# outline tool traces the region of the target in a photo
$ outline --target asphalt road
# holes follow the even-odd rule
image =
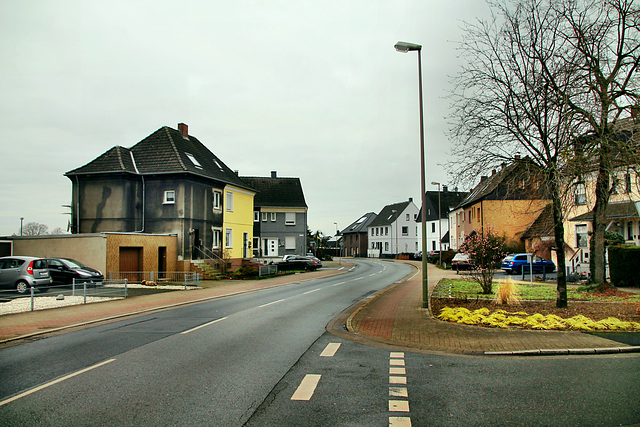
[[[380,289],[401,279],[412,271],[409,266],[381,261],[362,260],[354,271],[341,276],[314,280],[160,312],[56,336],[0,350],[0,425],[242,425],[253,413],[290,369],[324,333],[328,322],[347,307]]]

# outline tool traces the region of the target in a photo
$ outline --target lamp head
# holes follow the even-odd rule
[[[417,44],[400,41],[395,44],[395,49],[399,52],[406,53],[410,51],[420,51],[422,47],[422,46]]]

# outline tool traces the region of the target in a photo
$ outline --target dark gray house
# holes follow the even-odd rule
[[[279,257],[289,254],[305,255],[306,251],[307,208],[300,178],[278,177],[276,171],[272,171],[270,177],[241,177],[242,180],[257,191],[254,200],[254,226],[253,230],[254,240],[254,256],[260,258]]]
[[[169,233],[178,235],[178,260],[200,258],[203,250],[210,250],[220,253],[233,247],[235,255],[250,252],[252,199],[256,191],[239,177],[196,138],[188,133],[188,125],[180,123],[177,130],[166,126],[159,129],[130,148],[115,146],[90,162],[65,174],[72,181],[72,233],[122,232],[141,233]],[[246,206],[247,214],[246,227],[235,231],[233,227],[238,227],[238,208]],[[246,238],[244,253],[240,249],[241,243],[229,241],[232,235]],[[224,216],[235,215],[233,223],[226,225]],[[235,199],[235,213],[233,207],[234,195]]]
[[[365,214],[357,220],[344,229],[342,231],[342,252],[344,256],[362,257],[366,257],[369,246],[368,231],[368,227],[377,216],[373,211]]]

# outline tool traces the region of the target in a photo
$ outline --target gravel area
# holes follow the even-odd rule
[[[41,310],[83,304],[85,300],[83,295],[78,296],[64,295],[64,299],[57,299],[59,292],[69,292],[68,288],[63,288],[64,291],[52,287],[47,295],[36,294],[34,302],[34,310]],[[19,297],[6,302],[0,302],[0,315],[31,311],[31,297]],[[152,293],[154,291],[185,290],[184,285],[167,285],[152,287],[139,284],[128,284],[127,288],[132,290],[145,289]],[[123,298],[123,293],[117,292],[117,296],[87,296],[86,302],[91,303],[109,301]],[[110,284],[104,286],[104,288],[119,289],[123,289],[125,284]],[[196,289],[200,289],[194,286],[187,286],[186,290]],[[132,291],[133,295],[136,292]]]
[[[63,300],[57,300],[55,295],[44,297],[36,297],[34,301],[34,310],[40,310],[54,308],[58,308],[66,306],[84,304],[84,296],[65,296]],[[13,299],[12,301],[0,303],[0,315],[10,314],[28,311],[31,311],[31,298],[27,297]],[[100,297],[87,297],[87,303],[108,301],[122,298]]]

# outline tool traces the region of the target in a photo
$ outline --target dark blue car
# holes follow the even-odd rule
[[[528,273],[530,266],[529,257],[533,257],[532,264],[533,262],[533,272],[544,272],[549,273],[555,271],[555,264],[538,256],[529,254],[515,254],[513,255],[509,255],[502,260],[501,269],[505,271],[508,274],[521,274],[523,270]]]

